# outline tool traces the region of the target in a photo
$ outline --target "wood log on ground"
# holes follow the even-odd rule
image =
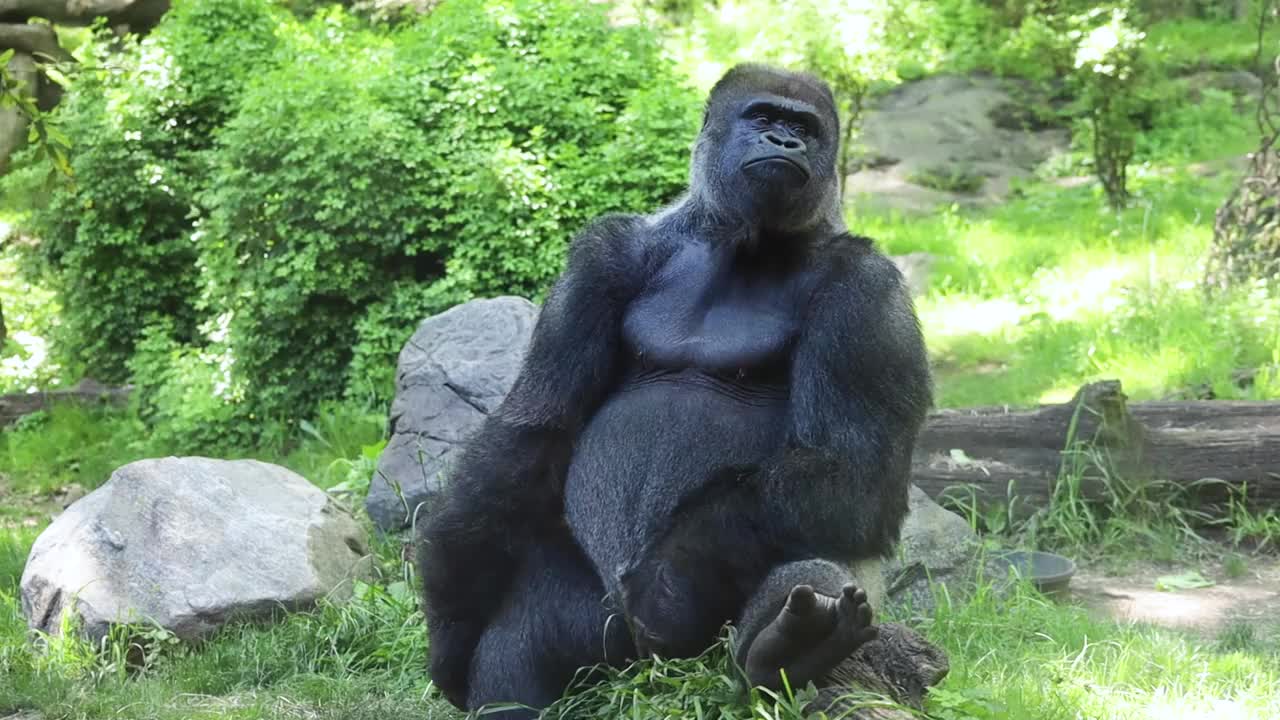
[[[1079,442],[1105,455],[1111,468],[1130,481],[1159,480],[1197,489],[1200,498],[1211,503],[1227,498],[1230,489],[1247,485],[1249,503],[1262,508],[1280,503],[1280,403],[1227,401],[1156,402],[1128,404],[1117,380],[1085,385],[1071,402],[1024,411],[1011,411],[1006,408],[980,408],[940,411],[932,414],[917,445],[913,466],[913,481],[934,498],[958,486],[971,486],[982,501],[1005,501],[1012,494],[1028,509],[1046,506],[1065,463],[1079,458],[1066,450]],[[1086,472],[1083,486],[1085,493],[1100,493],[1103,485],[1096,472]]]
[[[945,653],[908,627],[894,623],[879,624],[879,638],[863,646],[850,657],[837,666],[828,677],[829,686],[821,689],[817,697],[806,710],[807,714],[826,709],[827,717],[851,720],[913,720],[919,716],[927,689],[941,681],[950,670]]]
[[[118,387],[106,386],[91,380],[86,380],[71,389],[40,392],[0,395],[0,427],[4,427],[24,416],[63,402],[85,404],[105,404],[117,407],[124,406],[127,402],[131,391],[131,387]]]

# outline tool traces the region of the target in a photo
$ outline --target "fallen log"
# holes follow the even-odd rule
[[[913,481],[934,498],[962,486],[970,486],[981,502],[1006,501],[1013,496],[1030,509],[1046,506],[1066,463],[1078,461],[1080,452],[1090,449],[1105,457],[1110,468],[1129,481],[1156,480],[1195,490],[1204,502],[1221,502],[1233,491],[1247,485],[1250,505],[1273,508],[1280,500],[1280,402],[1207,401],[1127,403],[1118,381],[1107,381],[1084,386],[1070,402],[1023,411],[987,407],[933,412],[919,440],[913,460]],[[1087,472],[1083,489],[1088,495],[1102,492],[1104,483]]]
[[[60,390],[0,395],[0,427],[5,427],[22,417],[51,407],[59,403],[102,404],[118,407],[126,406],[132,388],[107,386],[92,380],[84,380],[73,388],[66,390]]]

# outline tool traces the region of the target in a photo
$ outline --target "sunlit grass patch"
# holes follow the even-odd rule
[[[1147,48],[1159,64],[1173,72],[1204,68],[1220,69],[1251,68],[1257,49],[1256,26],[1253,19],[1239,21],[1178,18],[1154,23],[1147,30]],[[1280,40],[1280,29],[1273,22],[1267,33],[1266,42],[1273,48]]]
[[[1005,206],[982,212],[944,211],[929,217],[872,217],[855,219],[854,227],[877,238],[890,253],[926,251],[936,256],[928,294],[917,302],[935,364],[940,406],[1065,402],[1084,382],[1118,377],[1131,397],[1139,400],[1190,394],[1228,398],[1280,398],[1280,390],[1268,370],[1280,355],[1280,296],[1260,285],[1211,298],[1200,291],[1201,261],[1211,239],[1213,211],[1229,186],[1229,177],[1197,178],[1181,173],[1153,173],[1134,182],[1139,198],[1125,213],[1111,213],[1094,190],[1036,185]],[[1243,383],[1240,372],[1262,368]]]
[[[1231,653],[1215,652],[1199,639],[1178,632],[1137,625],[1125,625],[1095,618],[1082,608],[1056,604],[1024,588],[1007,600],[988,590],[965,602],[942,602],[935,617],[927,627],[927,634],[951,653],[952,670],[942,689],[988,689],[992,700],[985,714],[975,703],[967,716],[978,718],[1109,718],[1218,717],[1206,711],[1230,708],[1235,717],[1263,720],[1280,711],[1280,664],[1273,641]],[[1178,715],[1168,715],[1170,708],[1177,708]]]

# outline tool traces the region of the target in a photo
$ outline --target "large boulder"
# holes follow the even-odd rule
[[[80,615],[82,632],[94,640],[102,638],[112,624],[141,622],[158,625],[185,639],[198,639],[234,618],[260,618],[280,608],[297,609],[313,606],[320,598],[343,600],[350,596],[352,580],[366,576],[372,567],[363,532],[350,514],[325,493],[285,468],[250,460],[227,461],[193,457],[144,460],[118,468],[105,485],[70,506],[36,540],[21,580],[21,607],[32,629],[56,635],[64,611],[71,607]]]
[[[423,322],[399,355],[395,396],[390,415],[391,437],[372,480],[365,508],[381,530],[394,531],[408,527],[417,508],[438,492],[452,454],[498,404],[513,385],[536,322],[537,307],[524,298],[504,297],[466,302]]]

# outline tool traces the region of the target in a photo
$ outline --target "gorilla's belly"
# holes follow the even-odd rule
[[[752,383],[691,370],[653,372],[636,375],[607,401],[580,435],[566,479],[565,502],[567,519],[585,552],[592,558],[607,585],[612,585],[613,570],[643,551],[640,539],[653,536],[651,529],[664,523],[685,495],[697,489],[719,468],[755,465],[774,453],[784,440],[785,387]]]

